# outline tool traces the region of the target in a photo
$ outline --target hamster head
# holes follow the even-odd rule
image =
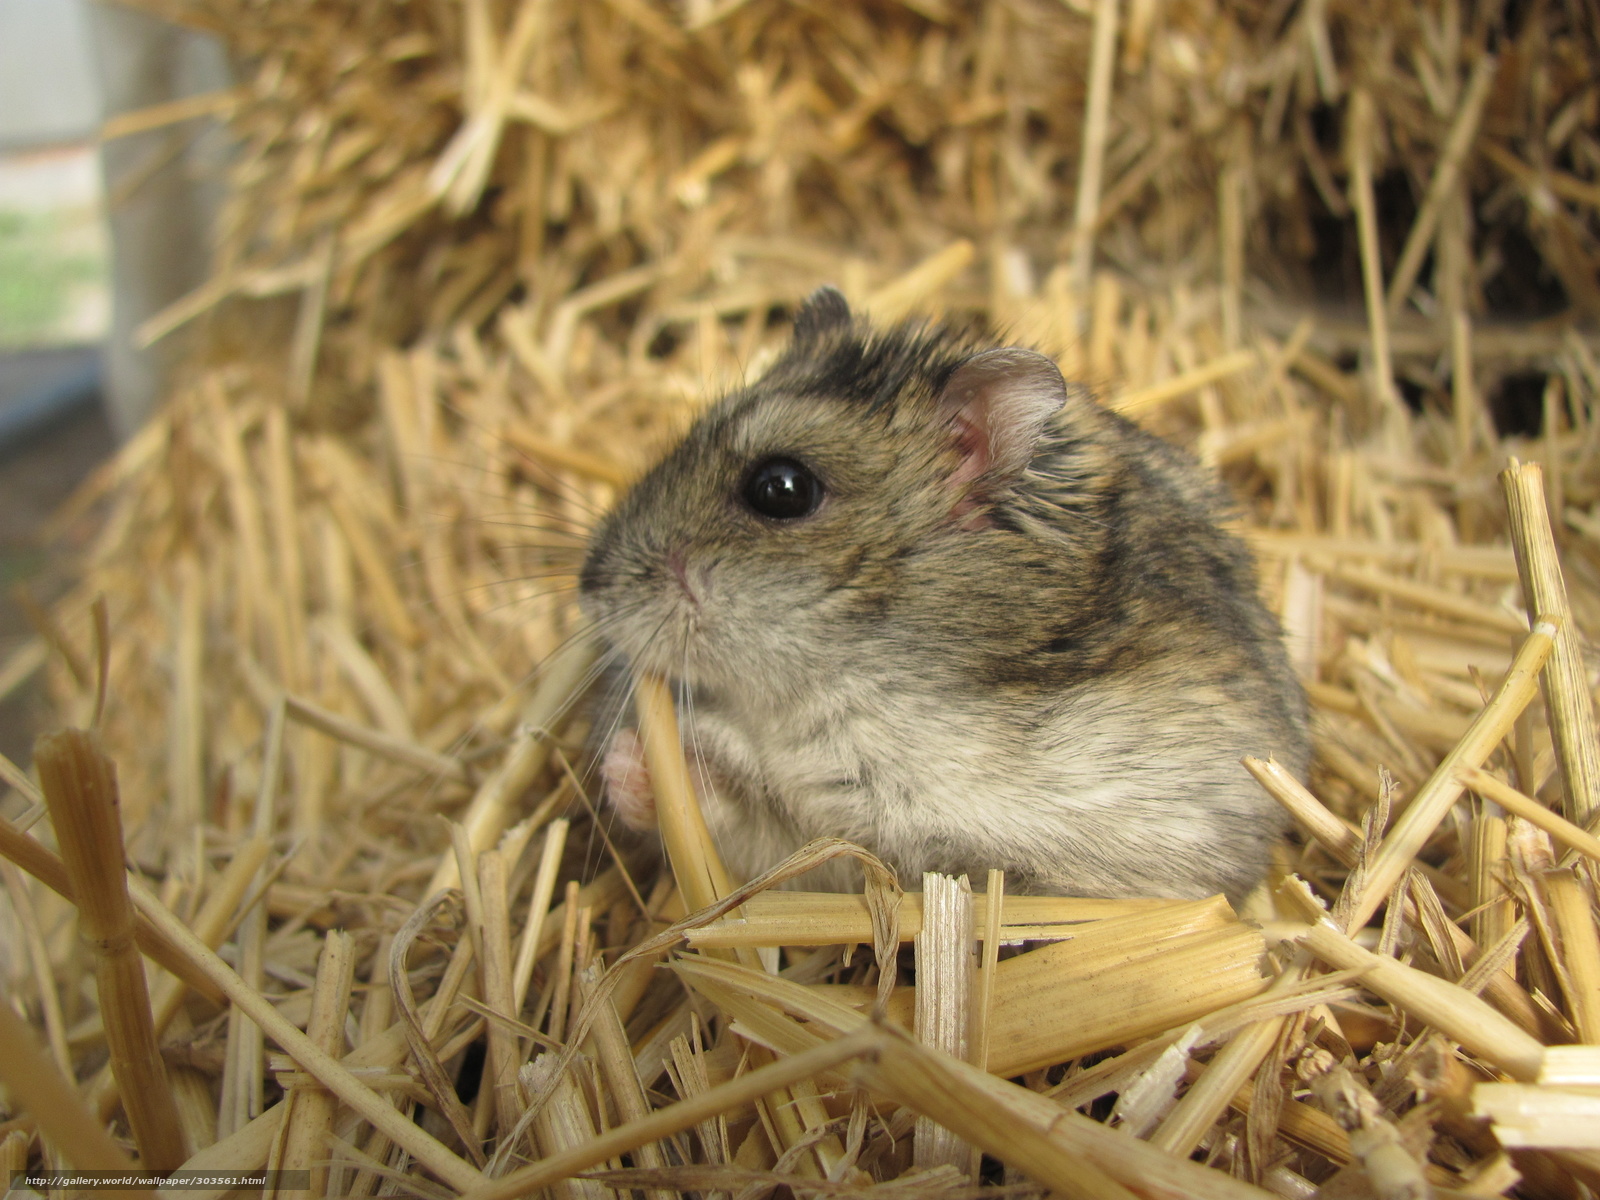
[[[627,492],[597,530],[580,577],[581,602],[596,628],[635,665],[693,684],[738,692],[755,686],[778,698],[787,684],[827,668],[828,648],[896,601],[909,562],[989,528],[1030,462],[1043,429],[1068,401],[1067,387],[1052,361],[1030,350],[980,350],[945,330],[913,326],[878,331],[855,319],[838,291],[823,288],[798,313],[792,346],[762,379],[727,396],[703,414],[677,446]]]

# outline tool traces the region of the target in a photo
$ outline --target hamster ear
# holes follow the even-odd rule
[[[839,290],[831,285],[824,285],[811,293],[803,303],[794,318],[793,333],[796,342],[811,342],[829,329],[849,324],[853,318],[845,297]]]
[[[1065,382],[1056,364],[1038,352],[1020,348],[1002,348],[979,353],[956,368],[945,385],[940,401],[954,428],[961,457],[950,483],[963,485],[985,475],[1001,483],[1015,482],[1026,468],[1048,419],[1063,407],[1068,397]]]

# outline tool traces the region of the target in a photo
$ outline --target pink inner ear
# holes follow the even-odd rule
[[[959,459],[947,482],[952,489],[964,493],[951,513],[954,518],[968,517],[963,528],[980,528],[990,524],[979,511],[983,499],[969,486],[982,479],[1000,489],[1021,478],[1048,418],[1066,402],[1065,386],[1055,363],[1035,352],[1012,347],[978,353],[958,368],[946,384],[942,400]]]
[[[952,424],[959,461],[947,482],[950,489],[961,493],[951,511],[951,519],[964,530],[971,531],[993,527],[993,523],[980,507],[981,497],[969,486],[987,471],[991,462],[990,445],[984,429],[973,422],[966,408],[956,414]],[[974,395],[969,406],[981,404],[981,397]]]
[[[952,423],[959,459],[957,467],[948,480],[952,487],[959,487],[975,480],[988,470],[991,460],[988,438],[983,428],[972,420],[969,411],[980,397],[974,396],[971,403],[956,414]]]

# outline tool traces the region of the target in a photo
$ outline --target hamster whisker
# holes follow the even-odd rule
[[[568,697],[552,716],[549,723],[553,727],[558,725],[601,676],[624,657],[621,650],[603,638],[605,632],[614,622],[609,619],[600,622],[583,624],[559,642],[519,680],[517,686],[527,688],[565,654],[578,652],[591,643],[595,644],[599,650],[595,659],[574,684]]]
[[[536,491],[546,493],[570,506],[588,519],[591,525],[598,523],[606,511],[606,507],[598,504],[581,490],[547,469],[537,468],[529,469],[528,464],[531,460],[524,458],[518,467]]]
[[[536,490],[551,495],[576,509],[595,523],[604,515],[605,506],[598,504],[580,488],[554,470],[525,454],[518,452],[516,458],[505,465],[519,474]]]
[[[521,583],[541,583],[548,580],[576,580],[579,574],[576,565],[551,564],[546,567],[516,575],[507,575],[501,578],[465,585],[452,594],[459,596],[474,594]],[[570,587],[563,587],[544,594],[554,594],[574,590]]]
[[[570,585],[558,588],[546,588],[536,597],[514,597],[496,604],[488,605],[473,615],[480,617],[499,614],[547,597],[569,597],[576,594],[577,586],[575,581]],[[503,585],[500,583],[480,585],[454,593],[459,596],[483,588]]]
[[[599,641],[600,652],[574,683],[567,696],[552,713],[547,724],[552,728],[559,728],[574,709],[587,695],[597,682],[606,676],[623,658],[621,651],[607,642]],[[579,628],[558,644],[531,670],[518,682],[520,687],[527,688],[564,654],[577,652],[583,647],[600,638],[604,630],[604,624]]]
[[[565,755],[557,751],[561,762],[568,777],[573,783],[578,798],[590,816],[592,829],[590,845],[586,849],[586,856],[593,851],[592,839],[593,833],[597,833],[618,869],[627,888],[635,902],[641,916],[648,917],[648,906],[628,868],[626,859],[609,834],[616,817],[603,818],[588,789],[572,768]]]
[[[498,567],[508,572],[514,568],[526,571],[531,576],[550,574],[578,575],[582,560],[565,547],[520,547],[507,547],[512,553],[484,555],[491,567]],[[446,548],[427,553],[415,551],[404,561],[406,566],[424,568],[430,564],[454,561],[454,555]],[[484,586],[491,586],[518,578],[507,573],[480,584],[469,585],[471,590]],[[515,553],[520,548],[525,553]]]
[[[489,442],[497,447],[510,445],[503,438],[499,427],[490,425],[465,408],[446,398],[441,400],[440,407],[446,412],[481,435]],[[534,463],[541,469],[548,470],[543,464],[518,451],[519,458]]]
[[[535,510],[525,510],[499,514],[468,514],[442,511],[428,512],[413,506],[404,510],[418,529],[431,532],[463,525],[476,529],[511,529],[528,531],[563,545],[582,548],[591,536],[590,528],[555,514],[545,514]]]
[[[452,599],[459,599],[496,589],[509,589],[518,583],[534,583],[539,585],[538,596],[514,595],[499,603],[491,604],[468,615],[475,618],[501,612],[509,608],[527,604],[537,599],[558,598],[575,594],[578,588],[576,570],[552,564],[549,568],[521,576],[511,576],[457,586],[442,594]],[[441,612],[441,599],[430,593],[418,599],[424,609],[437,614]],[[422,569],[428,558],[419,554],[412,556],[407,565]],[[552,580],[570,580],[561,586],[550,586]]]
[[[442,408],[478,433],[497,450],[510,450],[515,457],[493,459],[487,463],[454,461],[444,456],[417,454],[411,456],[414,460],[447,463],[467,470],[487,473],[492,470],[514,469],[542,489],[558,495],[586,511],[590,517],[598,518],[600,511],[592,501],[563,481],[557,472],[505,441],[499,430],[491,427],[454,403],[446,400],[441,403]]]
[[[497,507],[473,513],[471,519],[477,524],[524,524],[558,534],[582,538],[589,537],[593,522],[586,518],[580,521],[570,514],[534,503],[519,504],[507,510]],[[504,502],[509,498],[502,495],[491,498]]]
[[[550,548],[574,552],[582,550],[590,536],[587,529],[579,526],[565,527],[542,520],[537,513],[510,514],[504,517],[486,517],[412,505],[401,505],[398,510],[406,519],[408,527],[424,535],[453,534],[464,524],[470,528],[507,528],[524,530],[549,540]],[[540,545],[530,540],[527,544]]]
[[[544,571],[554,568],[566,569],[576,575],[581,568],[583,558],[574,548],[537,546],[517,546],[513,544],[503,548],[503,553],[488,556],[493,566],[502,566],[507,570],[518,568],[537,571]]]
[[[549,493],[584,509],[591,516],[599,514],[593,502],[566,484],[553,472],[536,464],[531,471],[524,465],[530,460],[524,459],[509,466],[535,489]],[[465,474],[504,480],[508,465],[500,462],[478,462],[438,455],[417,453],[400,456],[403,462],[424,464],[431,468],[446,467]],[[506,489],[469,485],[459,478],[432,480],[434,489],[491,497],[503,497]]]
[[[480,516],[474,517],[474,523],[482,526],[533,531],[551,539],[564,539],[562,544],[581,549],[587,543],[589,535],[587,530],[561,528],[523,519],[515,519],[511,516],[503,517]]]
[[[689,681],[689,637],[685,631],[681,653],[683,667],[677,681],[676,707],[681,715],[681,727],[688,744],[694,766],[701,781],[708,784],[712,776],[698,726],[693,686]],[[728,848],[722,844],[720,835],[706,823],[719,855],[726,861]],[[697,790],[696,801],[703,803],[704,798]]]
[[[618,733],[633,712],[638,683],[637,673],[627,663],[620,649],[606,642],[606,652],[598,658],[588,675],[588,681],[614,673],[613,668],[619,664],[628,668],[615,673],[619,678],[601,702],[600,711],[609,714],[609,722],[599,737],[591,736],[592,743],[599,748],[599,756],[590,769],[598,772],[600,762]],[[594,636],[599,637],[619,619],[614,615],[592,627]],[[650,637],[651,641],[660,636],[668,618],[663,618]],[[588,688],[575,691],[575,696]]]
[[[706,777],[706,761],[696,722],[693,689],[687,678],[688,663],[686,652],[684,658],[684,669],[676,681],[675,706],[681,717],[681,731],[695,765],[701,772],[702,778]]]
[[[503,505],[509,498],[505,488],[472,487],[459,480],[440,481],[425,499],[414,499],[397,505],[400,511],[410,517],[415,528],[429,533],[467,519],[478,525],[504,525],[538,531],[543,537],[564,539],[577,549],[585,545],[600,514],[594,503],[576,494],[566,494],[555,486],[543,487],[534,482],[533,487],[559,503],[542,502],[535,495],[526,506],[507,511],[467,514],[444,507],[446,495],[467,496]],[[423,461],[438,461],[425,456],[412,456]],[[574,507],[581,511],[576,515],[565,509]],[[470,469],[472,464],[455,464]]]

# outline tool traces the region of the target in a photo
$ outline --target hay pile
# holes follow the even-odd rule
[[[1581,1195],[1600,1186],[1600,953],[1594,885],[1593,823],[1600,777],[1579,632],[1599,628],[1600,41],[1586,6],[1309,3],[661,0],[144,0],[144,6],[222,33],[245,70],[234,91],[143,116],[144,124],[222,110],[240,141],[214,281],[144,331],[208,322],[208,347],[162,413],[61,517],[81,546],[80,585],[0,670],[0,692],[48,664],[62,725],[95,726],[121,781],[120,830],[142,884],[125,894],[104,759],[71,734],[43,746],[38,762],[63,863],[42,851],[38,785],[10,767],[1,853],[77,895],[99,953],[76,940],[73,907],[8,867],[7,988],[38,1034],[0,1022],[12,1111],[0,1130],[0,1165],[125,1163],[98,1123],[132,1135],[145,1165],[307,1169],[328,1194],[736,1195],[955,1197],[972,1193],[1091,1196]],[[583,738],[566,701],[586,665],[569,586],[586,522],[715,389],[761,371],[801,295],[830,280],[882,320],[917,312],[978,321],[1045,348],[1116,407],[1191,448],[1231,484],[1317,711],[1318,759],[1310,790],[1252,765],[1309,834],[1252,926],[1221,905],[975,898],[937,880],[904,900],[869,868],[865,899],[733,891],[688,813],[667,817],[673,872],[616,855],[574,772]],[[670,706],[656,708],[654,777],[672,777]],[[144,998],[129,937],[168,968]],[[45,1048],[80,1087],[48,1096]],[[998,963],[999,943],[1047,943]]]

